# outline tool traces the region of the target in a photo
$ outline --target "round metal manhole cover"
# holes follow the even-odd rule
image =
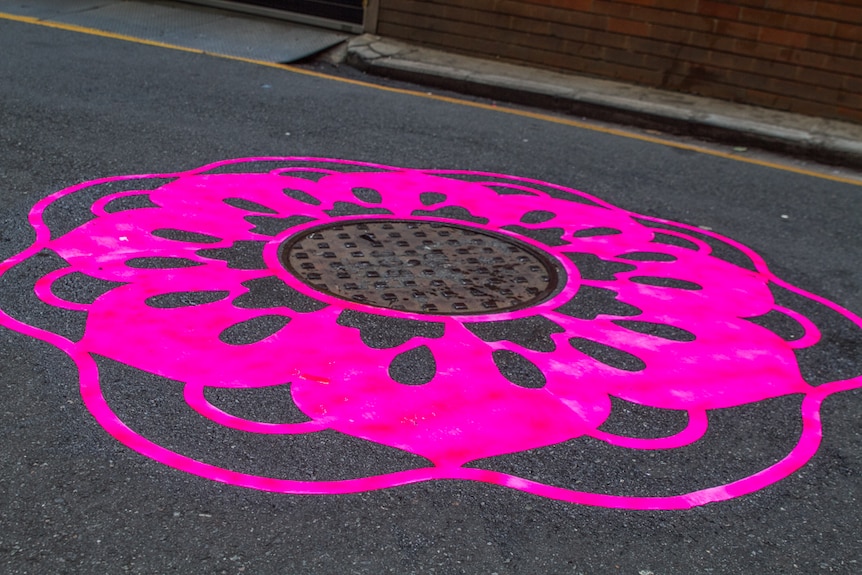
[[[558,271],[550,258],[528,244],[504,235],[452,224],[431,221],[363,220],[319,226],[289,238],[282,248],[281,259],[287,270],[316,290],[339,298],[372,306],[417,313],[448,315],[495,313],[520,309],[543,301],[555,292],[558,282]]]

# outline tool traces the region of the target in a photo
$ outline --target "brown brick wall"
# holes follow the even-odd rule
[[[862,122],[862,0],[438,0],[379,0],[378,34],[463,53],[630,82],[807,114]]]

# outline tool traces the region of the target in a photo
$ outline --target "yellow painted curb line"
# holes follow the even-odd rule
[[[115,33],[98,29],[0,12],[0,20],[6,20],[129,42],[214,57],[284,70],[294,73],[392,93],[400,94],[538,120],[670,147],[818,178],[854,185],[862,186],[862,180],[836,175],[827,174],[759,159],[742,157],[736,154],[714,150],[701,146],[682,143],[658,137],[612,128],[598,126],[568,118],[488,104],[413,90],[383,86],[369,82],[345,78],[295,67],[288,65],[217,53]]]

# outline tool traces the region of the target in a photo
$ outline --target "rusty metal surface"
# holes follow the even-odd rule
[[[293,237],[282,246],[282,260],[286,268],[305,283],[317,290],[336,297],[372,306],[418,313],[444,315],[486,314],[519,309],[545,300],[556,291],[562,271],[547,257],[529,245],[504,235],[481,231],[464,226],[433,221],[361,220],[320,226]]]

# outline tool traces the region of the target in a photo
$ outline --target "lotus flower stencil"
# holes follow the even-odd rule
[[[632,213],[576,190],[515,176],[459,171],[404,169],[358,162],[313,158],[253,158],[220,162],[185,172],[108,178],[74,186],[40,201],[30,214],[37,238],[31,247],[1,264],[6,275],[43,253],[58,257],[59,265],[34,279],[33,291],[43,306],[86,314],[83,333],[70,336],[3,308],[2,325],[58,346],[77,363],[85,406],[108,432],[130,448],[174,468],[222,482],[284,493],[348,493],[439,479],[487,482],[570,502],[621,508],[685,508],[754,492],[793,473],[815,454],[821,435],[819,405],[831,393],[862,386],[860,375],[815,384],[802,377],[797,351],[816,348],[822,328],[802,311],[777,303],[776,289],[838,316],[858,330],[862,320],[833,303],[793,287],[773,275],[756,252],[710,231]],[[495,458],[585,439],[632,452],[695,449],[710,428],[711,413],[788,396],[801,396],[798,438],[789,453],[753,472],[726,482],[680,493],[645,495],[583,490],[492,469]],[[423,457],[419,467],[346,479],[306,480],[238,470],[190,456],[153,440],[125,423],[105,396],[97,357],[180,383],[187,407],[213,425],[285,441],[324,430]],[[263,421],[230,412],[209,400],[212,390],[262,389],[288,385],[291,408],[304,414],[303,421]],[[684,426],[667,435],[646,437],[610,431],[606,424],[619,403],[684,414]],[[65,202],[88,203],[89,209],[74,225],[54,226],[50,210]],[[63,287],[75,276],[102,286],[90,300],[71,297]]]

